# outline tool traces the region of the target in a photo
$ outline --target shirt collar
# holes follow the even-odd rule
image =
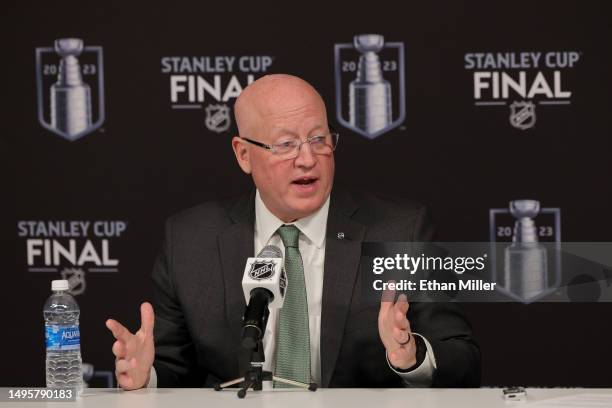
[[[328,196],[323,206],[313,213],[290,224],[294,224],[317,248],[322,249],[324,242],[328,213],[329,209],[330,197]],[[268,210],[261,198],[257,189],[255,201],[255,228],[261,242],[268,242],[274,233],[285,223]]]

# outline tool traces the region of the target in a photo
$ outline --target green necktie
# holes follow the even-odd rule
[[[287,276],[288,284],[283,307],[279,313],[279,323],[276,350],[276,364],[274,376],[309,384],[311,380],[310,340],[308,307],[303,265],[301,255],[299,251],[298,240],[300,232],[298,228],[293,225],[284,225],[277,229],[285,247],[285,269]],[[274,381],[274,388],[292,387]]]

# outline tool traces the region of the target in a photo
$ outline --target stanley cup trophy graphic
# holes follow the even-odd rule
[[[384,36],[375,34],[367,34],[354,36],[354,48],[361,53],[357,70],[357,76],[349,85],[349,121],[351,125],[368,133],[372,134],[388,127],[392,120],[391,89],[389,82],[383,78],[381,65],[378,53],[384,46]]]
[[[54,45],[55,51],[61,58],[57,80],[50,88],[50,118],[52,127],[72,137],[89,129],[92,125],[91,91],[89,85],[83,82],[80,65],[77,58],[83,50],[83,40],[73,38],[57,39]]]
[[[516,219],[513,231],[512,244],[505,249],[504,260],[504,284],[506,290],[517,295],[526,301],[544,293],[547,289],[548,284],[547,271],[547,251],[538,241],[537,229],[533,219],[540,213],[540,203],[535,200],[517,200],[509,202],[510,212]]]

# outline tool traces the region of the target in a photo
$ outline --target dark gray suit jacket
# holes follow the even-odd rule
[[[155,321],[155,366],[159,387],[200,387],[239,377],[248,363],[248,355],[239,348],[241,321],[245,306],[241,283],[246,258],[254,255],[254,191],[236,200],[206,203],[173,216],[166,223],[165,243],[153,269]],[[388,367],[384,348],[379,337],[377,322],[379,306],[361,302],[359,268],[362,242],[427,241],[433,238],[433,229],[423,206],[411,201],[397,202],[385,201],[370,195],[352,193],[334,186],[331,197],[327,226],[321,325],[321,387],[403,387],[400,377]],[[433,349],[437,365],[432,386],[445,387],[476,387],[480,385],[480,354],[468,323],[455,305],[448,303],[411,303],[408,315],[412,330],[427,338]],[[344,239],[337,238],[339,231],[344,233]]]

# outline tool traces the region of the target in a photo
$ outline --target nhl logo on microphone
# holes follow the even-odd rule
[[[249,272],[249,277],[255,280],[260,280],[269,279],[274,276],[274,271],[276,264],[274,261],[264,261],[258,260],[252,263]]]

